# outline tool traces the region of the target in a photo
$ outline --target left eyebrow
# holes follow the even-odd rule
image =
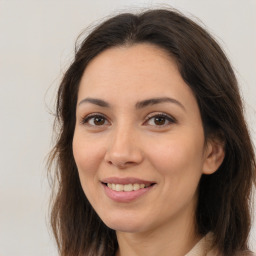
[[[135,107],[137,108],[135,109],[140,109],[148,106],[158,104],[167,102],[176,104],[177,105],[183,109],[184,111],[186,110],[183,104],[178,101],[175,99],[167,97],[163,97],[159,98],[153,98],[144,100],[136,103]]]

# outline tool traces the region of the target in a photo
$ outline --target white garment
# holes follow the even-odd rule
[[[218,256],[217,252],[215,250],[211,250],[212,240],[212,233],[209,233],[204,237],[194,246],[190,252],[185,255],[186,256]]]
[[[190,252],[185,255],[186,256],[222,256],[217,252],[218,251],[211,248],[212,245],[213,235],[212,233],[209,233],[204,237],[194,246]],[[237,253],[236,256],[256,256],[256,254],[248,252],[244,252],[240,253]]]

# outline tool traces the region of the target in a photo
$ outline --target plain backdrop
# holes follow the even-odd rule
[[[1,165],[0,172],[0,256],[57,256],[56,247],[49,228],[48,210],[49,190],[45,166],[47,154],[51,147],[51,135],[53,116],[49,113],[53,111],[56,89],[63,74],[73,57],[75,40],[81,31],[98,23],[106,16],[125,11],[134,11],[139,8],[172,6],[178,9],[199,23],[214,35],[217,40],[223,47],[232,63],[241,86],[241,91],[245,102],[247,118],[252,136],[256,145],[256,98],[256,0],[250,0],[176,0],[163,1],[129,0],[100,0],[84,1],[74,0],[70,1],[46,0],[8,0],[0,1],[0,161]],[[256,226],[255,219],[251,235],[251,246],[256,252]]]

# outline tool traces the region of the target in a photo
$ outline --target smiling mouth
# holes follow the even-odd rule
[[[135,191],[146,188],[150,187],[154,185],[155,185],[155,183],[149,184],[137,184],[139,183],[131,184],[123,184],[107,183],[102,183],[109,188],[114,191],[121,192],[128,192]]]

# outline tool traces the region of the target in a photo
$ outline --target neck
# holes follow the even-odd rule
[[[119,256],[131,256],[129,255],[140,256],[145,255],[150,256],[154,256],[158,255],[165,256],[169,255],[176,256],[183,256],[187,254],[201,238],[195,231],[195,221],[188,217],[186,222],[181,220],[185,218],[179,218],[180,216],[169,223],[165,223],[161,226],[146,232],[128,233],[117,231],[117,236],[119,247],[118,251],[116,255]]]

